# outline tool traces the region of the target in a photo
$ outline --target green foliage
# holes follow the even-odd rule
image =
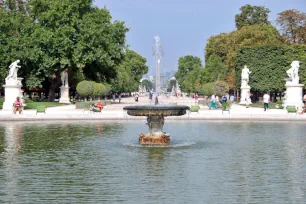
[[[1,110],[4,102],[4,99],[2,98],[0,98],[0,108]]]
[[[61,106],[66,105],[61,103],[55,102],[30,102],[32,103],[27,103],[25,107],[25,109],[37,109],[39,107],[44,106],[45,108],[50,107]]]
[[[209,78],[209,82],[214,82],[218,80],[224,80],[224,79],[227,74],[228,69],[227,69],[222,61],[222,59],[218,56],[213,56],[215,55],[211,56],[210,56],[206,63],[205,68],[207,72],[205,73],[207,74]]]
[[[268,15],[270,12],[270,10],[269,9],[264,7],[265,6],[253,6],[248,4],[246,5],[241,7],[240,9],[241,13],[235,15],[235,20],[237,29],[241,29],[243,26],[247,26],[259,24],[263,24],[270,25],[270,23],[268,20]]]
[[[240,30],[236,30],[230,33],[223,33],[216,36],[210,37],[206,45],[205,51],[205,55],[206,63],[210,60],[210,57],[219,56],[225,66],[224,65],[225,70],[223,71],[220,70],[221,73],[227,73],[227,76],[225,76],[226,81],[231,89],[236,88],[237,83],[235,71],[236,63],[236,58],[238,50],[244,47],[254,47],[268,45],[281,45],[283,42],[281,37],[277,29],[272,26],[268,25],[253,25],[251,26],[243,26]]]
[[[206,83],[202,85],[198,91],[200,95],[211,96],[214,92],[214,82],[208,82],[210,83]]]
[[[143,87],[146,87],[147,90],[152,90],[153,86],[153,83],[149,80],[147,79],[143,79],[141,83],[142,88]]]
[[[11,62],[20,59],[22,67],[18,73],[19,76],[25,78],[25,87],[29,88],[40,87],[42,82],[46,81],[53,72],[59,74],[63,68],[69,68],[72,74],[76,74],[82,76],[72,81],[76,83],[85,78],[90,80],[99,81],[110,81],[115,78],[117,73],[116,69],[122,61],[125,55],[124,51],[126,48],[125,35],[128,30],[122,21],[113,21],[109,12],[106,8],[100,9],[93,6],[93,0],[76,0],[46,1],[28,0],[23,8],[28,8],[25,13],[17,3],[8,3],[5,9],[0,9],[0,28],[1,32],[0,37],[0,83],[4,83],[4,79],[8,72],[8,67]],[[13,0],[9,0],[6,2],[14,2]]]
[[[94,87],[92,82],[88,81],[83,81],[79,83],[78,84],[76,88],[76,89],[79,95],[83,97],[87,97],[92,96],[92,95],[94,91]]]
[[[100,91],[101,93],[100,88],[101,88],[100,84],[95,82],[91,82],[93,86],[93,91],[92,95],[93,97],[97,97],[100,96]]]
[[[213,88],[216,95],[218,96],[222,96],[227,93],[228,93],[229,89],[229,88],[228,84],[224,81],[216,81],[214,84]]]
[[[225,111],[230,109],[230,103],[228,102],[224,103],[222,103],[222,110]]]
[[[180,84],[183,91],[190,91],[194,89],[195,77],[195,73],[201,69],[202,67],[202,63],[200,58],[195,56],[189,55],[182,57],[179,58],[178,65],[178,70],[175,75],[176,81],[177,79],[179,84]],[[193,87],[188,87],[191,86]]]
[[[306,13],[298,11],[298,10],[293,9],[291,10],[286,10],[278,14],[276,21],[280,28],[282,36],[283,36],[288,44],[290,44],[301,43],[306,44]]]
[[[245,64],[247,65],[251,72],[249,84],[253,90],[263,91],[282,91],[285,89],[284,85],[285,83],[284,78],[287,78],[286,74],[286,70],[288,70],[292,61],[296,60],[300,61],[299,76],[301,85],[306,83],[306,45],[291,45],[289,46],[265,46],[253,48],[243,48],[239,50],[237,58],[237,64],[236,68],[237,78],[237,86],[240,87],[241,77],[241,70]]]
[[[126,51],[123,62],[117,67],[117,77],[111,82],[112,90],[115,92],[131,92],[136,90],[139,86],[141,77],[148,72],[148,67],[146,64],[146,59],[141,56],[134,51],[130,50],[126,50]]]

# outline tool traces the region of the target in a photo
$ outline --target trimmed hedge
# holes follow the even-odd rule
[[[84,97],[88,97],[92,95],[94,91],[94,87],[92,83],[93,82],[87,81],[83,81],[79,83],[78,84],[76,88],[77,91],[80,96]]]
[[[109,85],[107,84],[105,85],[101,83],[97,83],[93,81],[82,81],[77,85],[76,89],[80,96],[85,97],[89,97],[93,96],[94,97],[103,96],[107,95],[110,91],[111,89]]]
[[[247,65],[251,72],[249,84],[252,90],[259,91],[283,91],[285,88],[285,82],[284,78],[288,78],[286,71],[291,68],[290,64],[295,60],[300,61],[299,76],[301,84],[306,84],[306,45],[292,45],[288,46],[264,46],[252,48],[243,48],[239,50],[236,60],[237,88],[241,86],[241,71],[245,64]]]

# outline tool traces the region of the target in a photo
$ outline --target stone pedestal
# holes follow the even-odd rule
[[[69,87],[65,86],[61,86],[63,87],[60,87],[61,93],[61,97],[59,101],[59,103],[70,103],[69,91]]]
[[[163,132],[164,118],[163,116],[149,116],[147,119],[147,124],[149,127],[149,131],[151,131],[147,134],[146,135],[142,133],[139,137],[139,144],[148,145],[166,145],[170,143],[170,135],[166,133]]]
[[[250,91],[250,87],[241,87],[241,92],[240,103],[238,103],[243,105],[247,103],[246,100],[246,96],[249,91]],[[249,104],[252,104],[250,99]]]
[[[22,85],[21,81],[22,81],[23,78],[17,78],[17,80],[13,80],[13,79],[6,80],[6,85],[2,85],[5,89],[5,100],[3,104],[3,110],[10,111],[14,110],[13,109],[13,105],[16,100],[17,97],[19,97],[23,104],[24,107],[25,105],[23,102],[23,97],[21,89]]]
[[[146,135],[142,133],[139,137],[139,144],[146,145],[168,145],[170,142],[170,135],[166,133],[157,134],[151,133],[149,133]]]
[[[303,107],[304,106],[303,101],[303,89],[304,85],[302,84],[293,84],[289,82],[287,82],[285,86],[286,88],[286,92],[285,99],[283,102],[283,107],[285,108],[288,106],[294,106],[297,108]]]

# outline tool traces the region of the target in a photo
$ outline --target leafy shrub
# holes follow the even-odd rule
[[[95,82],[91,82],[93,86],[93,91],[92,95],[93,97],[97,97],[100,96],[100,84]]]
[[[29,104],[27,103],[32,103],[33,101],[28,97],[24,97],[24,103]]]
[[[4,102],[4,99],[2,98],[0,98],[0,108],[1,110]]]
[[[214,91],[217,96],[222,96],[228,92],[229,90],[229,85],[224,81],[217,81],[216,83],[215,81],[214,88],[213,87]]]
[[[101,83],[98,84],[99,88],[99,96],[105,95],[109,92],[107,92],[107,88]]]
[[[213,94],[214,92],[214,82],[211,82],[204,84],[200,87],[199,92],[200,95],[204,95],[209,96]]]
[[[83,81],[79,83],[78,84],[76,88],[77,91],[80,96],[85,97],[92,96],[92,95],[94,91],[94,87],[92,82],[88,81]]]

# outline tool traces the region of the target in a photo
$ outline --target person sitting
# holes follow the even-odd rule
[[[103,105],[99,99],[98,102],[95,106],[100,109],[101,112],[103,108]]]
[[[15,115],[18,110],[19,114],[21,114],[22,110],[22,103],[19,97],[17,97],[15,102],[14,103],[14,113]]]

